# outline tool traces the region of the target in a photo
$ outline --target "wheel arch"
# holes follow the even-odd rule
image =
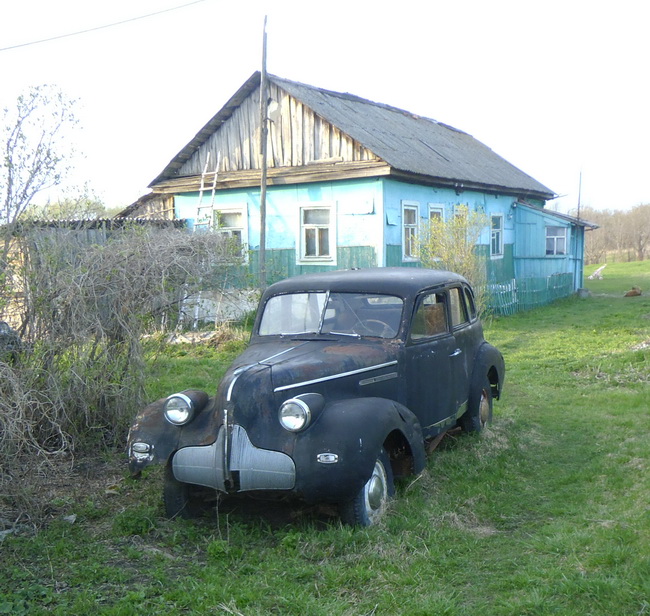
[[[481,346],[475,358],[471,381],[470,388],[475,388],[480,386],[486,376],[489,380],[493,399],[499,399],[502,391],[503,383],[505,376],[505,364],[504,359],[500,351],[489,343],[485,342]]]

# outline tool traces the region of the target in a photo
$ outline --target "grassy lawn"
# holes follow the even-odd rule
[[[525,615],[650,615],[650,262],[607,265],[604,280],[585,281],[593,296],[564,300],[545,308],[489,322],[486,337],[502,349],[508,366],[504,398],[495,404],[495,422],[480,436],[448,437],[432,455],[423,474],[400,485],[389,517],[378,527],[361,530],[344,527],[326,511],[242,506],[196,522],[165,520],[160,499],[161,475],[155,470],[139,481],[127,478],[120,454],[99,459],[58,490],[51,503],[51,523],[34,533],[28,527],[0,542],[0,614],[109,614],[360,615],[520,616]],[[213,390],[228,358],[236,352],[236,345],[224,351],[182,349],[152,365],[156,380],[152,398],[190,384]],[[636,284],[645,291],[641,297],[623,298],[624,292]]]

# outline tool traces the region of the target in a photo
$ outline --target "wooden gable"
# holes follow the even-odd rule
[[[373,153],[275,84],[269,83],[269,132],[267,158],[267,180],[269,184],[296,182],[318,181],[389,174],[389,166]],[[152,187],[155,192],[187,192],[200,190],[202,180],[205,189],[212,186],[218,160],[217,188],[232,188],[259,184],[261,172],[260,131],[260,90],[258,86],[233,109],[229,117],[209,136],[177,170],[174,177],[155,181]]]

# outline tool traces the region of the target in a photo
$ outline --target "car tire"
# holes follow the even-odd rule
[[[173,468],[170,460],[165,469],[163,492],[163,498],[166,516],[171,519],[175,518],[192,519],[201,515],[205,510],[202,500],[196,496],[195,491],[196,486],[178,481],[174,476],[173,472]]]
[[[485,376],[480,386],[473,389],[470,393],[468,404],[468,409],[464,415],[460,418],[460,425],[464,432],[480,432],[492,421],[493,407],[492,391],[489,379]]]
[[[386,451],[382,448],[375,463],[371,476],[353,499],[340,505],[340,515],[343,523],[353,526],[371,526],[377,523],[384,513],[388,502],[395,492],[393,474],[389,457]]]

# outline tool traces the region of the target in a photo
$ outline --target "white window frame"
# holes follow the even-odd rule
[[[491,258],[503,258],[504,254],[504,218],[503,214],[492,214],[490,217],[490,254]],[[494,220],[499,219],[499,229],[494,229]],[[496,250],[494,250],[495,244],[495,239],[497,244]]]
[[[545,228],[545,252],[546,256],[566,256],[568,253],[568,246],[569,236],[567,227],[556,225],[547,225]],[[558,241],[562,239],[564,243],[562,251],[558,251]],[[553,247],[551,251],[549,251],[548,246],[549,239],[553,241]],[[551,232],[551,230],[558,230],[562,232],[558,234]]]
[[[214,207],[211,221],[212,229],[215,233],[225,235],[230,238],[234,237],[234,232],[239,231],[242,255],[246,260],[248,257],[248,204],[236,206]],[[220,213],[225,214],[239,214],[241,217],[241,226],[234,227],[230,226],[220,227],[218,224]]]
[[[428,219],[430,223],[432,219],[432,214],[440,215],[440,220],[444,222],[445,218],[445,214],[444,205],[438,204],[428,203]]]
[[[337,241],[337,234],[336,223],[337,211],[334,203],[306,203],[299,207],[298,231],[297,244],[298,248],[297,253],[297,264],[309,264],[320,263],[332,265],[336,265]],[[306,231],[309,229],[323,229],[328,228],[328,248],[329,254],[325,255],[306,255],[307,246]],[[329,213],[329,221],[327,224],[311,223],[304,223],[304,213],[308,210],[327,210]]]
[[[418,247],[420,218],[419,211],[420,202],[410,201],[403,201],[402,204],[402,261],[409,262],[419,261]],[[406,212],[415,212],[415,223],[406,224]],[[407,251],[407,245],[412,243],[416,244],[410,254]],[[409,237],[410,242],[407,242],[407,234]]]

